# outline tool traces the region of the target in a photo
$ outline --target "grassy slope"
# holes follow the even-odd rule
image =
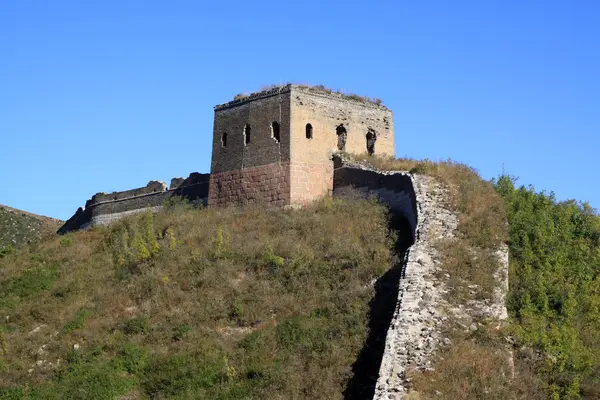
[[[393,240],[387,229],[387,210],[373,202],[328,200],[301,211],[245,209],[195,210],[181,206],[159,213],[153,222],[149,214],[104,228],[49,238],[0,259],[0,338],[2,357],[0,361],[0,398],[39,398],[102,399],[127,394],[129,398],[324,398],[340,398],[366,335],[368,304],[373,294],[372,281],[388,268]]]
[[[299,212],[252,210],[193,211],[179,209],[156,216],[157,250],[144,231],[144,223],[131,220],[108,229],[99,229],[46,240],[0,260],[0,312],[9,317],[0,324],[1,365],[0,384],[1,398],[108,398],[128,392],[128,398],[242,398],[323,398],[340,398],[365,335],[367,304],[373,293],[369,282],[388,268],[391,239],[386,229],[385,209],[370,203],[329,201]],[[441,271],[450,273],[448,300],[452,305],[488,296],[494,284],[489,278],[497,266],[488,255],[502,242],[509,241],[511,254],[510,326],[500,332],[481,320],[479,330],[470,333],[449,321],[447,334],[455,345],[443,350],[432,371],[414,375],[412,399],[432,398],[465,399],[546,399],[554,392],[556,399],[597,396],[598,347],[596,327],[600,300],[596,277],[600,223],[589,210],[573,204],[556,204],[553,198],[505,185],[497,186],[505,201],[469,167],[450,162],[369,159],[379,168],[409,170],[434,176],[449,186],[448,206],[459,214],[459,239],[436,244],[442,256]],[[516,338],[515,379],[496,373],[506,359],[500,355],[510,333]],[[466,290],[471,284],[479,284],[479,291]],[[511,220],[510,237],[504,221]],[[584,262],[586,269],[580,270],[576,263]]]
[[[8,246],[17,247],[39,238],[49,232],[54,232],[60,225],[61,221],[50,218],[28,213],[8,207],[0,205],[0,249]]]

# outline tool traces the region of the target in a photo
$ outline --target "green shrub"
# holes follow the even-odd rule
[[[143,334],[147,334],[150,330],[148,322],[146,318],[142,317],[136,317],[138,318],[133,318],[126,321],[123,325],[122,329],[124,333],[128,335]]]
[[[553,194],[537,193],[530,187],[515,188],[515,179],[507,176],[501,176],[496,183],[496,188],[506,202],[510,231],[510,288],[507,303],[513,322],[511,329],[521,349],[532,349],[531,354],[539,353],[540,357],[532,356],[526,351],[516,352],[520,362],[529,363],[539,374],[548,389],[550,398],[567,398],[596,397],[588,393],[600,393],[598,367],[600,360],[600,281],[600,218],[590,206],[572,201],[557,202]]]
[[[116,363],[117,367],[123,369],[132,374],[140,373],[145,367],[147,363],[148,358],[148,354],[146,350],[142,347],[137,345],[131,344],[125,344],[119,353],[116,359]]]
[[[226,257],[227,255],[226,249],[228,244],[227,242],[227,238],[223,230],[223,226],[218,226],[217,231],[215,236],[212,240],[211,246],[212,250],[212,257],[218,259],[222,257]]]
[[[22,299],[28,298],[39,293],[50,289],[54,281],[58,278],[59,275],[55,268],[42,267],[38,267],[26,271],[19,277],[6,280],[0,283],[0,306],[10,306],[16,304]]]
[[[7,400],[24,400],[28,398],[27,393],[27,389],[23,388],[18,388],[14,387],[16,388],[0,388],[0,399]]]
[[[6,256],[15,252],[16,250],[13,246],[9,245],[5,245],[7,246],[0,247],[0,258],[2,258]]]
[[[132,267],[136,267],[145,262],[159,253],[161,249],[159,245],[155,228],[154,217],[153,211],[149,209],[136,219],[130,221],[126,221],[114,226],[109,235],[108,240],[109,246],[112,250],[113,260],[119,271],[121,267],[126,267],[132,270]],[[170,241],[169,246],[172,246]]]
[[[75,330],[80,329],[84,327],[85,323],[92,315],[92,311],[87,309],[82,309],[77,312],[75,316],[71,321],[64,325],[63,330],[69,334]]]
[[[147,247],[150,256],[155,255],[160,251],[155,230],[154,219],[154,214],[151,209],[147,209],[140,219],[141,233]]]
[[[218,353],[203,353],[199,354],[179,354],[153,358],[148,363],[141,378],[141,385],[148,396],[155,398],[167,398],[185,395],[197,398],[206,398],[207,392],[217,387],[227,379],[227,369],[222,355]]]
[[[136,380],[124,374],[98,352],[91,352],[73,351],[68,355],[66,365],[58,372],[55,381],[40,387],[40,399],[63,399],[86,400],[90,399],[111,400],[123,395],[136,386]]]
[[[178,325],[173,328],[173,340],[178,341],[180,341],[185,338],[188,334],[188,333],[192,331],[192,327],[190,325],[186,324],[181,324],[183,325]]]
[[[244,313],[244,305],[238,300],[239,301],[235,301],[231,308],[230,314],[229,315],[231,319],[238,320],[238,321],[243,317]]]
[[[187,198],[180,196],[172,196],[163,202],[163,208],[168,212],[172,212],[178,210],[189,210],[192,206]]]
[[[267,247],[263,254],[262,258],[263,264],[267,269],[273,271],[278,268],[283,267],[285,263],[285,259],[283,257],[275,255],[271,247]]]

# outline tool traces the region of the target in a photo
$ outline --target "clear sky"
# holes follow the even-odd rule
[[[438,160],[450,158],[472,165],[487,180],[505,171],[540,190],[554,191],[559,199],[576,198],[600,209],[599,167],[600,133],[600,1],[401,1],[147,1],[48,1],[0,0],[0,203],[65,220],[93,194],[141,187],[154,178],[168,182],[172,177],[210,171],[213,106],[230,100],[237,93],[255,91],[268,84],[291,82],[317,84],[382,99],[394,113],[397,155]]]

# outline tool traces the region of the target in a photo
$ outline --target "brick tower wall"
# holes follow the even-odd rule
[[[260,97],[239,103],[233,102],[215,108],[211,173],[208,204],[221,206],[249,202],[255,202],[278,206],[290,204],[290,136],[289,127],[290,113],[289,90],[284,92],[277,90],[270,93],[262,93]],[[275,141],[271,126],[274,121],[278,122],[280,131],[280,142]],[[244,130],[247,123],[251,126],[250,142],[245,146]],[[227,146],[222,145],[223,133],[227,133]]]
[[[290,173],[291,190],[290,197],[291,204],[304,204],[330,194],[333,188],[333,163],[330,155],[338,150],[337,128],[342,124],[346,132],[345,151],[358,154],[367,152],[367,143],[366,136],[370,129],[376,136],[374,154],[395,156],[392,111],[380,105],[352,100],[335,93],[328,93],[300,86],[292,86],[290,99],[291,119],[291,133],[290,154],[291,158]],[[307,123],[312,126],[312,138],[308,139],[306,133]]]

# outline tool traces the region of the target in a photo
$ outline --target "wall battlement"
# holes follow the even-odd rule
[[[209,174],[192,173],[188,178],[173,178],[170,189],[161,181],[151,181],[144,187],[121,192],[105,193],[98,193],[86,202],[85,208],[80,207],[76,212],[56,233],[63,234],[75,230],[83,229],[96,225],[105,225],[125,216],[141,212],[149,208],[155,211],[159,210],[168,199],[178,196],[193,202],[199,203],[205,206],[207,202],[208,194]]]
[[[349,94],[329,89],[321,85],[312,85],[293,84],[289,83],[284,85],[276,85],[260,91],[252,93],[248,95],[242,94],[237,95],[235,99],[225,103],[214,106],[215,111],[221,110],[234,107],[260,99],[274,96],[291,91],[292,89],[296,91],[301,91],[326,98],[348,101],[359,103],[366,107],[380,108],[387,110],[387,107],[383,105],[380,99],[374,99],[354,94]]]

